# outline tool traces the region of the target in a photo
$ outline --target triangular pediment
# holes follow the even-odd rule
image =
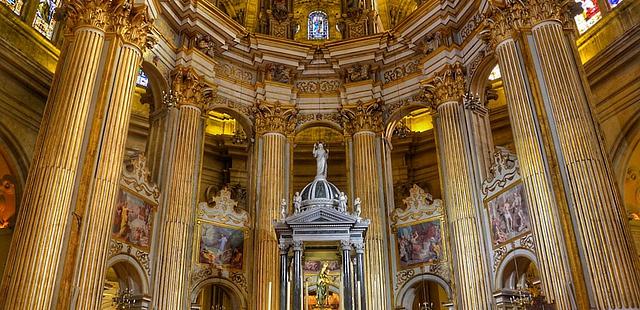
[[[327,207],[316,207],[293,215],[286,219],[286,223],[290,225],[300,224],[321,223],[355,223],[358,219],[355,217],[338,211],[333,208]]]

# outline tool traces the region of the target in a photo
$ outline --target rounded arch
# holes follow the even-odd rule
[[[636,113],[625,125],[616,138],[611,148],[610,153],[615,175],[619,186],[623,186],[625,179],[627,166],[631,159],[634,151],[640,143],[640,113]],[[620,190],[624,201],[624,191]]]
[[[157,67],[151,63],[145,60],[141,66],[149,81],[148,88],[151,92],[153,99],[151,111],[158,111],[162,106],[162,101],[163,93],[167,91],[169,88],[167,81]]]
[[[221,287],[225,289],[229,294],[232,298],[232,302],[234,306],[233,309],[239,309],[244,310],[248,309],[247,306],[247,302],[245,297],[241,290],[232,282],[227,279],[223,278],[215,277],[209,277],[198,282],[192,290],[190,296],[190,301],[192,305],[197,302],[198,295],[200,291],[204,288],[209,285],[216,285]]]
[[[23,146],[7,127],[0,123],[0,155],[4,161],[5,160],[9,170],[11,173],[11,178],[16,178],[9,181],[14,185],[13,191],[15,200],[15,209],[13,214],[9,220],[10,225],[15,224],[15,220],[19,212],[22,193],[28,174],[31,161],[24,149]],[[0,178],[4,177],[0,174]]]
[[[442,278],[433,274],[423,273],[414,276],[409,280],[403,284],[395,298],[396,305],[394,306],[397,308],[411,309],[412,302],[415,296],[415,287],[420,283],[424,281],[437,283],[441,287],[442,287],[450,301],[452,298],[452,291],[450,285]]]
[[[321,127],[328,128],[334,130],[335,130],[341,133],[344,131],[342,126],[335,122],[328,120],[312,120],[314,121],[305,122],[299,125],[295,128],[295,133],[296,135],[305,130],[310,128],[317,127]]]
[[[408,115],[412,112],[418,110],[431,108],[428,104],[424,102],[414,101],[410,101],[405,105],[392,113],[387,120],[385,129],[384,134],[384,138],[391,142],[392,135],[397,125],[404,117]]]
[[[149,281],[148,277],[144,269],[138,261],[131,256],[124,254],[119,254],[110,258],[107,263],[107,268],[113,268],[116,273],[120,286],[128,288],[132,290],[138,294],[147,296],[150,294]]]
[[[228,114],[234,118],[240,125],[244,131],[247,137],[253,137],[253,123],[249,117],[243,113],[237,110],[227,106],[219,105],[220,106],[215,106],[210,110]]]
[[[531,262],[537,269],[538,263],[537,258],[533,252],[527,249],[519,248],[510,252],[505,256],[500,264],[497,269],[494,282],[497,289],[504,288],[506,284],[504,280],[505,280],[506,272],[510,272],[509,268],[512,262],[516,262],[516,259],[523,258]],[[524,267],[523,270],[527,270]]]
[[[489,84],[489,77],[492,71],[498,64],[496,59],[492,53],[488,55],[484,55],[483,58],[477,68],[473,73],[469,81],[469,91],[470,93],[479,95],[481,103],[486,101],[486,89]]]

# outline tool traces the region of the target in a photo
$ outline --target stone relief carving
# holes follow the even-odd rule
[[[407,62],[396,67],[383,73],[383,77],[385,84],[402,78],[411,74],[419,71],[419,64],[420,64],[419,60],[413,60],[408,62]]]
[[[146,166],[146,158],[143,152],[125,160],[121,178],[121,184],[138,193],[149,200],[153,202],[157,205],[160,197],[160,191],[157,185],[151,182],[150,177],[150,172]]]
[[[269,64],[266,68],[266,80],[278,82],[288,84],[292,82],[295,76],[295,72],[291,68],[281,64]]]
[[[237,208],[238,202],[232,199],[231,198],[231,192],[226,186],[216,195],[210,198],[209,202],[202,202],[198,204],[197,217],[201,219],[213,222],[226,224],[231,226],[250,227],[249,215],[247,211]]]
[[[356,64],[346,69],[346,81],[349,82],[356,82],[365,80],[370,79],[370,65],[368,64]]]
[[[226,77],[232,80],[243,81],[243,82],[254,83],[255,81],[255,77],[254,73],[250,72],[251,71],[244,70],[232,64],[228,63],[222,63],[222,62],[216,66],[216,73],[224,77]]]
[[[318,81],[297,81],[295,84],[296,88],[302,93],[320,93],[335,92],[339,90],[341,83],[339,80],[322,80]]]
[[[213,39],[211,36],[207,35],[198,34],[195,38],[195,47],[199,50],[203,52],[205,54],[211,57],[215,57],[215,44]]]
[[[396,208],[391,214],[391,218],[395,226],[396,225],[401,225],[428,219],[434,217],[440,216],[444,214],[444,204],[442,200],[438,199],[434,199],[430,193],[426,193],[422,188],[415,184],[410,188],[410,195],[403,200],[405,207],[404,209]]]
[[[496,150],[493,155],[493,163],[489,170],[489,177],[482,183],[482,191],[483,195],[487,196],[505,186],[519,176],[519,168],[516,156],[504,147],[496,147]]]
[[[443,28],[431,33],[427,34],[418,45],[421,50],[423,54],[428,55],[443,46],[451,46],[453,43],[453,34],[450,28]]]

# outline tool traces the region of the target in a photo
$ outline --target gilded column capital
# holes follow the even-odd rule
[[[484,39],[490,43],[493,48],[503,41],[510,38],[514,37],[517,32],[530,28],[544,21],[556,20],[568,28],[573,27],[573,16],[581,12],[580,4],[574,1],[548,0],[524,0],[520,1],[510,0],[492,0],[489,8],[485,14],[485,24]]]
[[[280,133],[286,135],[292,133],[295,129],[298,111],[296,107],[292,105],[285,105],[278,102],[273,103],[263,102],[259,102],[250,110],[255,119],[255,124],[256,132],[260,135],[268,133]]]
[[[153,20],[150,16],[147,6],[143,4],[135,5],[127,0],[121,0],[117,2],[115,0],[111,10],[110,30],[118,34],[126,42],[135,45],[143,51],[147,48],[151,48],[156,42],[155,38],[151,34]]]
[[[435,74],[435,76],[424,84],[423,89],[425,97],[436,107],[443,103],[455,101],[455,102],[459,102],[464,95],[466,86],[465,81],[464,68],[460,62],[450,65],[446,65],[444,69]]]
[[[67,31],[72,32],[76,29],[83,26],[97,28],[104,31],[107,29],[110,17],[109,17],[112,5],[112,1],[108,0],[70,0],[61,6],[55,13],[56,20],[62,21],[62,20],[66,21],[66,27]]]
[[[171,91],[165,94],[165,102],[169,107],[173,105],[180,107],[181,106],[192,106],[204,111],[206,100],[205,92],[206,84],[201,82],[200,78],[192,67],[188,67],[178,66],[170,73],[171,83]]]
[[[379,102],[374,100],[375,101],[363,102],[359,102],[354,105],[348,105],[340,107],[338,112],[340,113],[343,127],[348,133],[353,134],[359,132],[368,131],[376,133],[383,131],[383,110],[382,106]]]

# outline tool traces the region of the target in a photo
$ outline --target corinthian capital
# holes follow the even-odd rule
[[[381,104],[377,101],[359,102],[354,105],[346,105],[340,108],[339,112],[342,117],[343,128],[348,132],[353,134],[362,131],[381,132],[384,126],[383,121],[383,110]]]
[[[175,96],[175,104],[179,106],[187,105],[196,107],[202,110],[204,109],[205,99],[204,91],[207,85],[201,82],[199,77],[194,69],[190,67],[186,67],[178,66],[171,73],[171,85],[173,96]]]
[[[147,6],[143,4],[137,5],[132,4],[131,0],[121,0],[113,2],[111,17],[111,30],[121,36],[125,42],[135,45],[142,50],[152,47],[155,43],[155,39],[151,34],[153,19],[150,17]]]
[[[517,32],[530,28],[543,21],[554,20],[561,22],[567,28],[573,26],[572,17],[579,13],[581,9],[576,1],[546,0],[493,0],[485,16],[485,39],[494,47],[501,42],[514,36]]]
[[[55,18],[58,20],[66,20],[66,31],[73,31],[79,27],[85,26],[97,28],[102,30],[106,30],[109,20],[109,16],[112,6],[112,2],[109,0],[70,0],[61,6],[55,13]]]
[[[285,105],[278,102],[273,103],[263,102],[258,102],[252,109],[252,113],[255,118],[255,122],[256,132],[261,135],[267,133],[280,133],[286,135],[292,133],[295,129],[296,122],[298,111],[296,107],[292,105]]]
[[[456,63],[452,65],[448,65],[434,76],[431,80],[424,84],[424,89],[425,97],[431,100],[436,106],[446,102],[459,101],[465,93],[465,86],[464,69],[461,63]]]

